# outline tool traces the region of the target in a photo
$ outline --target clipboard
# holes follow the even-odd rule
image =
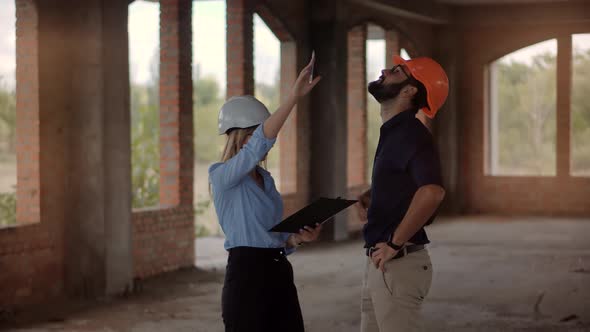
[[[316,223],[322,224],[323,223],[333,216],[357,202],[357,200],[347,200],[339,197],[335,199],[327,198],[322,197],[291,215],[269,230],[273,232],[280,232],[297,233],[305,226],[309,226],[314,227]]]

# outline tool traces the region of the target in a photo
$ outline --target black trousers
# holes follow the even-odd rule
[[[229,254],[222,296],[222,315],[226,332],[264,332],[268,331],[297,332],[305,331],[296,288],[293,281],[293,270],[282,249],[272,249],[245,247],[237,247],[229,250]]]

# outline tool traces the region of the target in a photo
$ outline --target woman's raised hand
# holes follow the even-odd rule
[[[322,78],[319,76],[312,80],[314,81],[309,82],[309,76],[314,65],[315,61],[315,55],[313,55],[309,63],[303,68],[298,77],[292,89],[292,93],[294,97],[299,98],[304,96],[308,94]]]

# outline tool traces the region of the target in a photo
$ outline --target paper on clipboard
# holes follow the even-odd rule
[[[291,215],[285,219],[280,223],[273,227],[270,231],[275,232],[280,232],[297,233],[305,226],[309,226],[314,227],[316,223],[322,224],[333,216],[357,202],[357,200],[349,200],[338,198],[334,199],[322,197]]]

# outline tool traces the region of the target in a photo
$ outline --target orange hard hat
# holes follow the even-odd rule
[[[421,110],[430,118],[433,118],[437,112],[444,103],[448,95],[449,87],[448,78],[443,68],[437,62],[430,58],[426,57],[420,57],[408,60],[403,59],[400,56],[394,55],[393,60],[394,65],[404,65],[409,69],[410,73],[415,79],[423,84],[427,92],[427,101],[428,107]]]

